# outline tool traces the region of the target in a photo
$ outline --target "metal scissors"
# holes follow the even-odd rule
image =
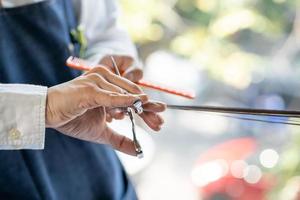
[[[225,117],[238,119],[243,120],[262,122],[280,124],[293,125],[300,126],[300,110],[282,110],[262,109],[244,108],[234,107],[230,107],[208,106],[186,105],[172,105],[170,104],[166,106],[169,109],[179,110],[192,111],[198,111],[206,113],[210,113]],[[270,117],[266,119],[264,117]]]
[[[140,114],[143,112],[142,102],[139,100],[137,100],[137,101],[133,103],[133,107],[132,109],[131,107],[127,107],[126,114],[130,116],[129,117],[131,121],[132,129],[133,139],[136,155],[139,158],[143,158],[143,151],[141,146],[138,140],[137,139],[136,135],[135,126],[134,118],[133,109],[134,108],[135,113]],[[110,56],[114,69],[118,76],[122,76],[121,75],[119,71],[118,67],[113,56]]]

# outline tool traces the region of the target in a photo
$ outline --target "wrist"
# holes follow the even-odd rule
[[[52,88],[48,88],[47,93],[46,99],[45,110],[45,124],[46,128],[51,128],[53,127],[52,120],[51,120],[53,117],[53,113],[51,107],[51,100],[52,92]]]

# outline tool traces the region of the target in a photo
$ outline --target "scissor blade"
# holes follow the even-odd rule
[[[227,107],[207,106],[203,106],[187,105],[189,106],[183,105],[167,105],[168,110],[169,109],[184,110],[201,111],[206,112],[225,113],[241,114],[254,115],[272,116],[285,117],[289,117],[300,118],[300,111],[288,110],[279,110],[259,109],[242,108],[232,107]]]

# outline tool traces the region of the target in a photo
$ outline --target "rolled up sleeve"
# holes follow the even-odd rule
[[[138,58],[136,49],[127,32],[118,22],[119,13],[119,9],[116,0],[106,0],[102,1],[96,0],[90,0],[86,1],[82,1],[79,10],[79,16],[80,25],[84,30],[87,41],[87,48],[85,58],[94,63],[98,63],[104,56],[109,55],[113,55],[128,56],[134,59],[135,62],[138,62]]]
[[[19,84],[0,84],[0,149],[4,150],[5,149],[44,149],[45,131],[45,111],[47,91],[47,87],[31,85]]]

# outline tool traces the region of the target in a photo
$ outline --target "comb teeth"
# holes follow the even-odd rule
[[[87,62],[82,59],[75,57],[74,56],[72,60],[77,63],[80,64],[85,65]]]
[[[76,57],[71,57],[72,61],[73,62],[77,64],[78,65],[88,66],[92,66],[92,64],[87,61],[84,60]]]
[[[93,68],[94,66],[90,63],[82,59],[72,56],[68,58],[66,64],[68,64],[66,65],[75,69],[81,70],[85,70],[87,71]]]

